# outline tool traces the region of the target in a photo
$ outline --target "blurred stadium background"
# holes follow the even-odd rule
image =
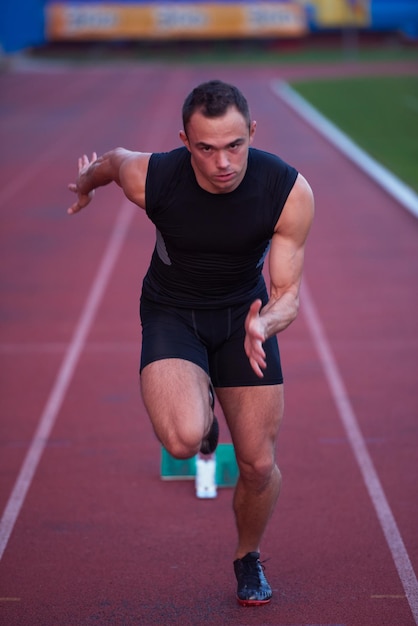
[[[387,167],[416,193],[418,189],[417,163],[418,59],[418,0],[215,0],[211,2],[183,0],[105,2],[98,0],[3,0],[0,4],[0,69],[33,59],[68,60],[84,63],[120,59],[148,60],[159,59],[165,63],[188,62],[231,63],[344,62],[343,70],[324,80],[312,75],[313,80],[291,81],[294,88],[381,164]],[[362,76],[349,75],[347,61],[359,61],[406,62],[408,67],[385,67],[384,76],[375,75],[373,67]]]
[[[382,165],[387,167],[416,193],[418,189],[416,166],[418,155],[418,130],[417,121],[418,99],[418,0],[262,0],[196,1],[184,0],[104,2],[100,0],[4,0],[0,5],[0,68],[7,68],[28,60],[68,60],[82,63],[131,59],[138,61],[157,59],[165,63],[188,62],[253,63],[320,62],[343,63],[343,69],[325,80],[315,76],[310,84],[308,76],[290,83],[296,90]],[[375,75],[373,67],[363,76],[355,76],[357,70],[347,73],[349,61],[407,62],[407,67],[385,67],[384,76]]]
[[[173,0],[147,2],[128,0],[116,2],[104,2],[100,0],[3,0],[0,9],[0,43],[3,55],[63,44],[106,42],[110,44],[182,42],[256,42],[260,45],[282,42],[300,42],[326,36],[340,35],[344,45],[349,46],[360,37],[391,36],[406,45],[418,43],[418,0],[289,0],[209,2],[184,0],[180,2]]]

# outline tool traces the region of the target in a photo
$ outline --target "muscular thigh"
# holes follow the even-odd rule
[[[275,456],[277,437],[283,414],[284,405],[283,384],[253,387],[241,387],[221,388],[216,391],[230,430],[238,461],[245,463],[254,464],[268,462]]]
[[[208,378],[206,373],[192,362],[175,358],[158,360],[145,366],[141,375],[141,385],[143,400],[158,438],[169,451],[177,452],[182,456],[181,448],[192,449],[200,444],[209,416],[209,410],[210,404],[208,390]]]

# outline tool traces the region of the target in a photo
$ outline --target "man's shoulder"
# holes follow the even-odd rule
[[[282,184],[283,180],[293,179],[292,184],[297,175],[297,170],[291,165],[285,161],[279,156],[270,152],[251,147],[249,151],[248,169],[250,176],[255,177],[261,181],[262,180],[269,186],[277,184]]]
[[[182,163],[188,160],[189,154],[188,150],[183,146],[171,150],[166,152],[153,152],[151,155],[150,162],[155,163],[173,164]]]
[[[259,189],[259,193],[264,194],[265,198],[272,198],[276,207],[276,202],[283,206],[297,178],[298,174],[297,170],[277,155],[269,152],[254,148],[250,148],[248,166],[248,181],[251,187]]]
[[[184,186],[188,180],[189,182],[191,168],[190,161],[190,154],[185,147],[179,147],[168,152],[152,153],[148,165],[146,181],[146,194],[147,210],[148,214],[157,203],[165,202],[173,197],[180,184]]]
[[[152,184],[156,181],[160,189],[164,186],[169,186],[175,184],[175,182],[187,175],[188,168],[190,168],[190,154],[185,147],[180,147],[167,152],[156,152],[152,153],[148,164],[147,183]]]
[[[249,152],[249,163],[253,165],[257,165],[259,164],[264,166],[269,165],[273,167],[289,167],[288,163],[285,162],[281,157],[276,154],[257,148],[250,147]]]

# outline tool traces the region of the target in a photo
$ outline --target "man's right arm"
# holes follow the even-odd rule
[[[122,188],[127,198],[142,208],[145,208],[145,187],[150,153],[133,152],[122,148],[117,148],[98,157],[94,152],[90,161],[86,155],[78,159],[78,176],[76,182],[69,184],[69,189],[77,195],[77,199],[68,210],[69,215],[79,211],[89,204],[96,188],[115,182]]]

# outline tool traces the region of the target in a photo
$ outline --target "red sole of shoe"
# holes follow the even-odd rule
[[[271,598],[268,599],[263,601],[253,600],[242,600],[238,598],[237,599],[238,603],[242,606],[244,607],[248,607],[261,606],[270,603],[271,599]]]

